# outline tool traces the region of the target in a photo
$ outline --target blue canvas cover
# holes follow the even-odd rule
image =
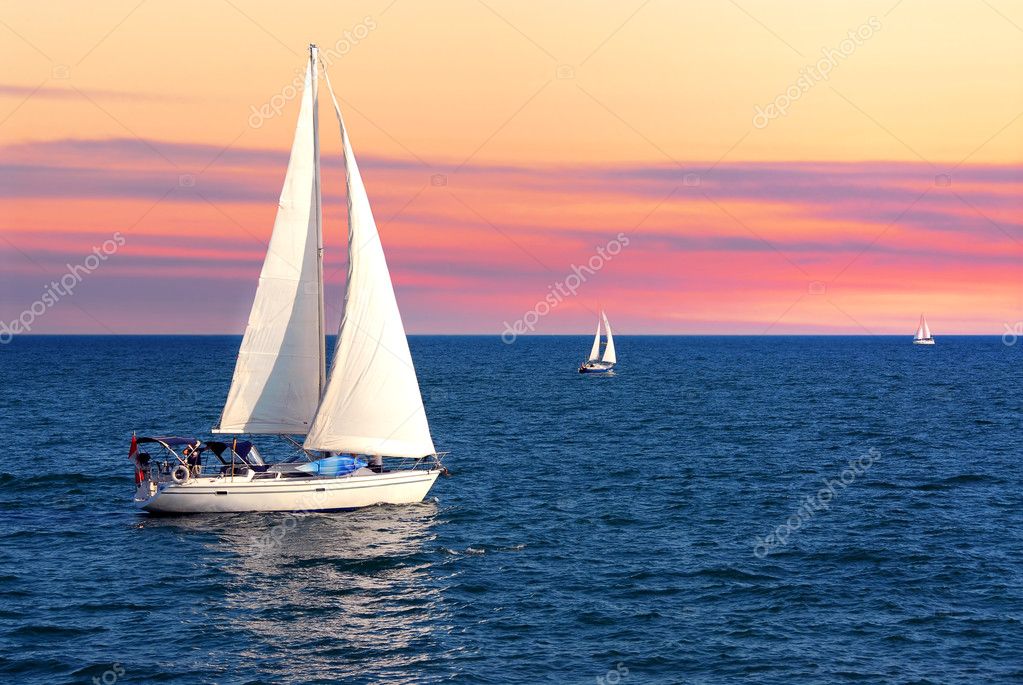
[[[342,455],[338,455],[317,460],[297,467],[298,470],[309,473],[327,477],[335,477],[345,475],[361,468],[367,466],[367,462],[361,459],[349,456]]]

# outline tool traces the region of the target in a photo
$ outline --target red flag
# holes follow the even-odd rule
[[[133,431],[128,458],[131,459],[134,457],[138,450],[138,444],[136,436]]]

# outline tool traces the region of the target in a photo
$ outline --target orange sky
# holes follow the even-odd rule
[[[848,2],[737,0],[601,2],[344,2],[134,1],[102,4],[5,2],[0,14],[0,324],[23,317],[50,285],[118,232],[125,242],[65,296],[30,316],[32,332],[242,332],[272,221],[298,108],[289,87],[304,66],[306,44],[319,43],[341,96],[410,332],[502,333],[621,232],[630,244],[536,322],[537,333],[589,332],[596,308],[606,307],[621,333],[911,333],[922,310],[937,333],[1000,333],[1023,316],[1023,3],[1000,0]],[[336,326],[343,285],[343,184],[336,130],[324,125],[329,317]]]

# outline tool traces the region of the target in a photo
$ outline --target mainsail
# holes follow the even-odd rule
[[[319,267],[320,233],[318,170],[318,148],[316,136],[317,79],[315,59],[308,66],[295,136],[274,226],[231,384],[217,433],[271,433],[306,434],[318,404],[324,369],[322,310],[322,280]]]
[[[598,317],[597,327],[595,336],[588,359],[588,361],[594,361],[598,359],[600,355],[600,320]]]
[[[611,327],[605,313],[602,310],[601,314],[606,332],[607,340],[605,350],[602,359],[603,362],[616,363],[616,355]]]
[[[349,262],[344,308],[334,355],[325,391],[304,444],[305,449],[388,456],[420,457],[435,453],[416,375],[380,239],[367,195],[342,116],[328,78],[324,72],[341,130],[343,154],[347,177]]]

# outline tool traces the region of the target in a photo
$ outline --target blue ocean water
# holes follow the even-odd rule
[[[412,337],[411,344],[436,442],[454,476],[440,480],[424,504],[321,515],[242,514],[150,519],[131,508],[132,472],[126,457],[130,432],[203,432],[218,418],[240,340],[236,337],[24,337],[0,348],[0,431],[5,447],[0,465],[0,682],[9,683],[635,683],[994,683],[1023,681],[1023,477],[1020,470],[1022,345],[1006,346],[996,337],[942,337],[933,348],[914,347],[906,337],[619,337],[619,371],[612,377],[580,376],[575,370],[590,341],[582,336],[524,338],[508,346],[495,337]]]

